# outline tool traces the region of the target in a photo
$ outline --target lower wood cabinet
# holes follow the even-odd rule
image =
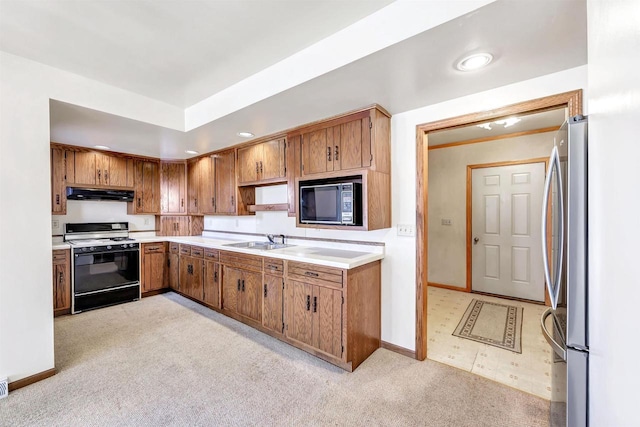
[[[167,261],[168,271],[168,287],[173,290],[179,290],[179,244],[171,242],[169,244],[168,263]]]
[[[218,251],[207,249],[205,249],[204,272],[204,277],[203,300],[206,304],[210,305],[216,308],[220,308],[220,292],[221,288],[220,285],[222,280]]]
[[[224,308],[233,311],[243,316],[262,323],[262,273],[229,267],[225,266],[223,278],[223,294]]]
[[[70,250],[55,250],[52,252],[53,272],[52,276],[53,294],[53,300],[54,316],[58,316],[64,314],[70,314],[71,310],[70,254]]]
[[[203,299],[203,288],[204,262],[202,257],[181,255],[179,263],[179,288],[181,292],[197,300],[202,301]]]
[[[262,324],[265,328],[278,333],[282,333],[284,329],[283,310],[283,298],[284,280],[282,276],[276,276],[270,275],[265,272],[263,278],[263,311]]]
[[[142,257],[140,281],[142,293],[159,290],[168,287],[169,284],[167,279],[169,271],[167,265],[166,242],[158,243],[143,243],[141,249]]]

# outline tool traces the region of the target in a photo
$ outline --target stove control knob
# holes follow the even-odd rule
[[[122,248],[126,248],[128,246],[126,244],[122,244],[121,246]]]
[[[130,246],[128,247],[134,247],[134,244],[132,243],[128,245]]]
[[[95,249],[95,247],[91,247],[90,246],[89,251],[94,251]]]
[[[112,249],[112,246],[108,245],[107,247],[107,251],[108,250]]]

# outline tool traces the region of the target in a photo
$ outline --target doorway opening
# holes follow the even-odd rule
[[[417,186],[416,359],[423,360],[427,357],[476,373],[543,397],[548,391],[544,379],[545,359],[551,356],[543,353],[533,364],[532,351],[549,351],[540,331],[539,321],[545,299],[544,280],[537,274],[543,270],[531,253],[540,253],[540,218],[542,197],[538,194],[544,180],[547,158],[553,143],[553,135],[565,117],[581,113],[581,91],[575,91],[492,110],[417,126]],[[538,123],[517,132],[512,125],[518,120]],[[541,126],[539,119],[554,114],[556,123]],[[474,208],[474,187],[481,190],[483,182],[493,188],[477,194]],[[503,242],[490,239],[508,234],[511,241]],[[508,229],[510,233],[495,233],[495,227]],[[535,149],[533,140],[547,140]],[[518,373],[525,371],[532,376],[523,378]],[[495,284],[497,278],[507,279]],[[496,186],[497,180],[506,185]]]

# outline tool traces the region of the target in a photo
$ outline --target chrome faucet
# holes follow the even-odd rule
[[[276,235],[271,234],[267,234],[266,237],[268,238],[269,242],[273,244],[277,244],[276,239],[275,241],[276,238],[280,239],[280,244],[285,244],[285,236],[284,234]]]

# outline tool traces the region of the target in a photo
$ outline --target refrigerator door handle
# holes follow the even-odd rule
[[[564,239],[564,213],[561,170],[558,149],[554,145],[549,161],[549,169],[545,181],[542,204],[541,225],[542,254],[544,269],[544,273],[552,308],[556,309],[560,290],[560,284],[562,269],[562,262]],[[554,278],[551,277],[551,271],[548,251],[547,234],[546,230],[548,225],[547,218],[549,195],[551,188],[552,178],[554,170],[556,171],[557,180],[556,178],[558,197],[558,228],[557,232],[559,245],[556,251],[556,273]]]
[[[562,358],[562,360],[566,361],[567,355],[564,346],[555,341],[552,335],[546,327],[545,322],[548,317],[553,314],[553,309],[549,308],[542,314],[541,319],[541,324],[542,332],[546,340],[553,349],[556,354]]]

